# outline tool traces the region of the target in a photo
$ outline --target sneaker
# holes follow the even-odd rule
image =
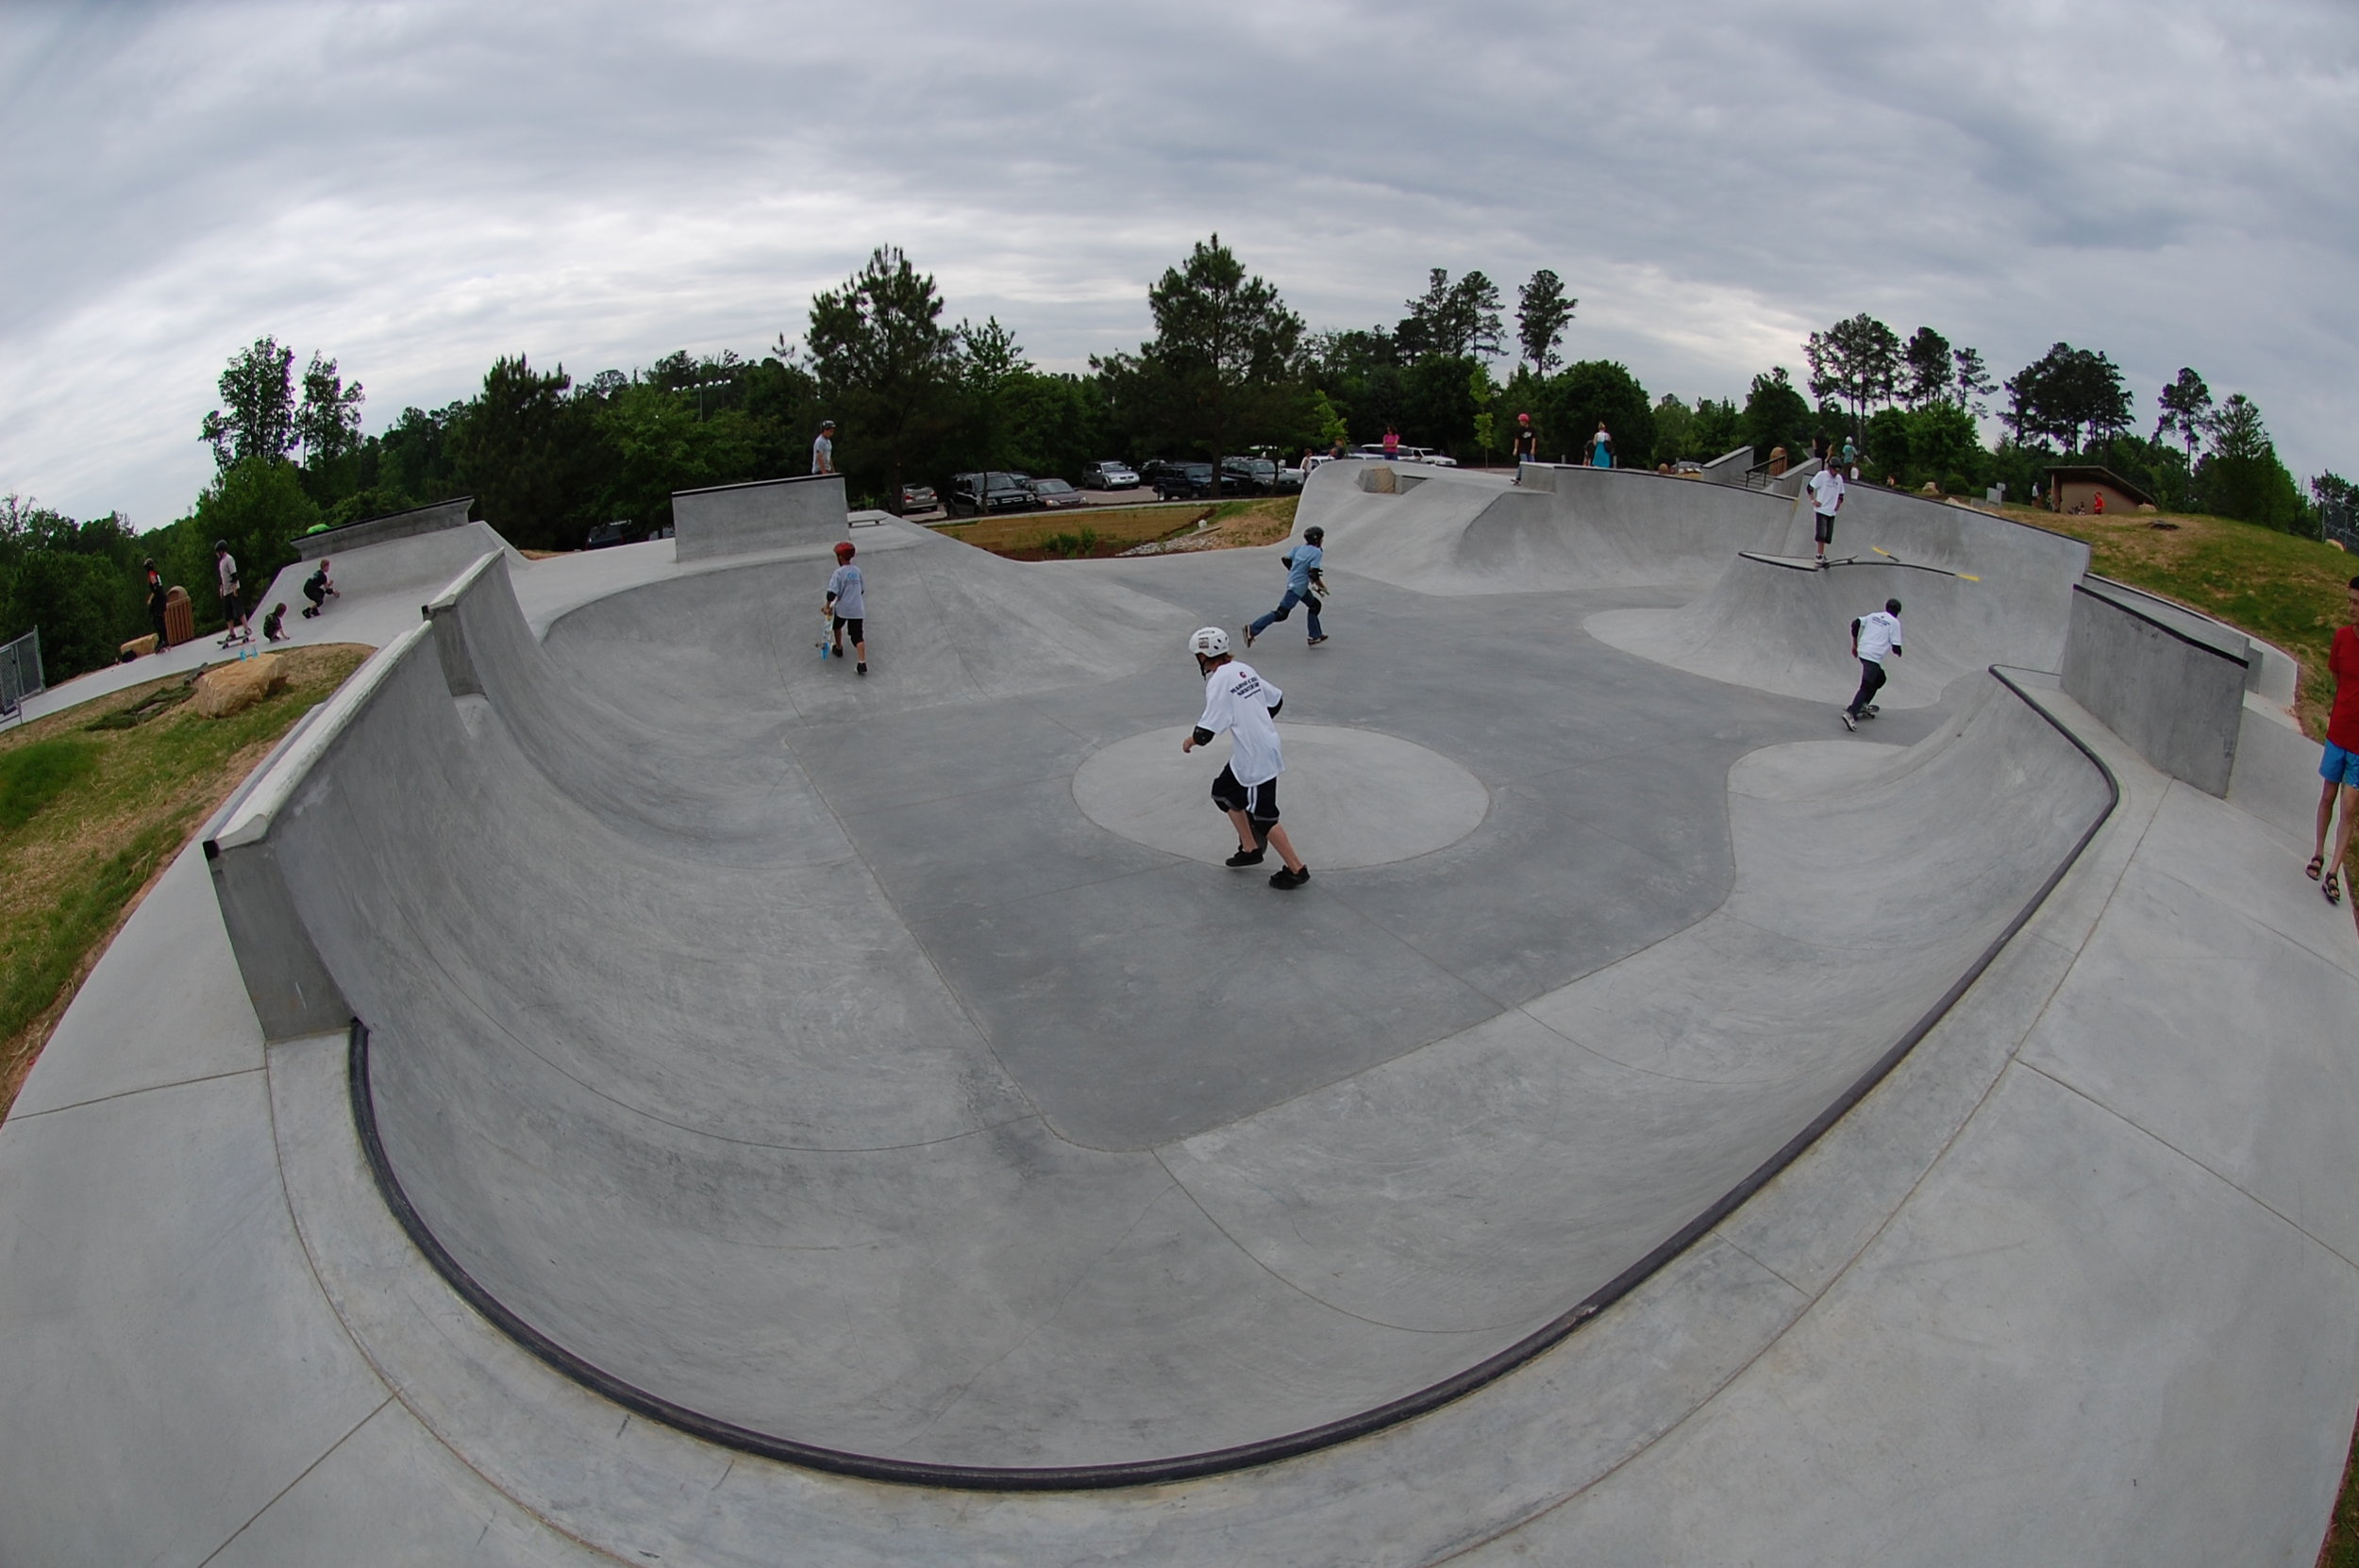
[[[1863,720],[1872,720],[1876,718],[1878,710],[1875,707],[1871,706],[1857,716]]]
[[[1281,867],[1268,881],[1273,888],[1288,892],[1306,884],[1311,878],[1310,868],[1306,866],[1298,872]]]
[[[1249,649],[1254,643],[1256,635],[1249,624],[1242,628],[1242,633],[1246,646]]]
[[[1840,717],[1848,731],[1856,731],[1857,726],[1856,717],[1847,709],[1841,711]]]
[[[1868,715],[1872,716],[1880,712],[1880,705],[1872,703],[1867,706],[1865,710]]]
[[[863,677],[868,672],[868,665],[863,661],[856,662],[856,674]]]
[[[1330,640],[1327,634],[1309,638],[1309,646],[1316,646],[1322,644]]]
[[[1249,851],[1242,849],[1230,856],[1225,863],[1230,868],[1239,868],[1262,864],[1265,857],[1265,851],[1257,848]]]

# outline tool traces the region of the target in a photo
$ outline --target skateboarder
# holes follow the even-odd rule
[[[1897,658],[1902,655],[1903,631],[1900,620],[1901,602],[1895,598],[1886,600],[1884,608],[1851,622],[1851,650],[1863,668],[1860,689],[1841,716],[1848,730],[1855,730],[1860,720],[1874,718],[1878,709],[1872,699],[1887,680],[1882,662],[1887,656]]]
[[[2317,812],[2315,852],[2306,868],[2310,878],[2322,880],[2322,892],[2329,903],[2339,903],[2342,891],[2341,879],[2353,838],[2355,817],[2359,817],[2359,575],[2348,584],[2347,625],[2336,628],[2331,644],[2329,669],[2334,680],[2334,694],[2319,772],[2323,782]],[[2339,801],[2340,818],[2329,858],[2327,836]]]
[[[1277,609],[1243,628],[1247,648],[1273,623],[1286,619],[1297,603],[1306,607],[1308,618],[1308,646],[1317,646],[1329,640],[1321,630],[1320,612],[1325,586],[1321,568],[1324,528],[1314,525],[1304,531],[1302,543],[1281,559],[1289,570],[1286,589]]]
[[[240,642],[251,642],[253,638],[239,598],[240,584],[237,562],[230,554],[226,540],[217,540],[215,546],[217,560],[217,586],[227,629],[220,643],[224,648]]]
[[[1520,484],[1520,469],[1525,463],[1538,463],[1536,429],[1528,411],[1517,414],[1517,426],[1514,437],[1513,457],[1516,472],[1515,483]]]
[[[1826,563],[1826,551],[1832,539],[1835,518],[1845,499],[1846,484],[1841,471],[1831,464],[1822,467],[1808,482],[1807,488],[1813,499],[1815,514],[1816,562],[1822,568]]]
[[[264,618],[262,627],[263,638],[266,642],[274,642],[290,640],[289,635],[283,628],[283,618],[287,609],[286,603],[280,602]]]
[[[302,592],[311,603],[301,612],[304,618],[316,618],[322,614],[326,598],[332,595],[341,596],[329,577],[329,561],[322,558],[315,571],[303,584]]]
[[[812,475],[833,475],[836,471],[832,460],[833,436],[835,422],[830,419],[823,421],[812,444],[811,471]]]
[[[1232,734],[1232,755],[1212,785],[1212,799],[1231,819],[1240,846],[1225,864],[1238,869],[1262,863],[1267,845],[1276,847],[1283,864],[1269,879],[1271,887],[1288,892],[1306,884],[1311,876],[1280,822],[1276,782],[1283,765],[1275,717],[1282,707],[1283,693],[1262,678],[1254,669],[1231,659],[1227,634],[1217,626],[1204,626],[1194,632],[1189,644],[1206,682],[1204,713],[1180,746],[1183,754],[1211,742],[1223,730]]]
[[[838,564],[829,578],[826,595],[826,610],[831,620],[834,658],[843,659],[845,630],[849,630],[857,658],[856,674],[864,676],[868,672],[864,642],[864,586],[861,569],[852,563],[857,551],[850,542],[842,542],[833,548]]]

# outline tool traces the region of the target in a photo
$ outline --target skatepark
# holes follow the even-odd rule
[[[1963,507],[1864,490],[1821,570],[1793,491],[1536,464],[1505,477],[1339,461],[1316,473],[1296,522],[1326,528],[1332,642],[1306,648],[1297,617],[1237,652],[1284,691],[1285,821],[1314,878],[1293,893],[1220,864],[1234,840],[1203,794],[1227,750],[1180,755],[1203,695],[1185,639],[1275,602],[1278,549],[1020,564],[843,502],[840,481],[690,492],[677,539],[531,562],[458,503],[330,542],[343,597],[300,633],[378,650],[226,804],[100,960],[0,1131],[0,1561],[686,1563],[2289,1562],[2315,1554],[2359,1406],[2357,942],[2300,873],[2315,791],[2284,654],[2088,574],[2085,545]],[[1876,722],[1846,734],[1847,623],[1898,596],[1911,634]],[[818,656],[820,587],[845,537],[867,576],[872,674]]]

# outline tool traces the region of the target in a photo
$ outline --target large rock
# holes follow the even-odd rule
[[[280,655],[263,654],[252,659],[234,661],[207,669],[197,681],[192,705],[196,712],[214,719],[236,713],[288,687],[289,681]]]

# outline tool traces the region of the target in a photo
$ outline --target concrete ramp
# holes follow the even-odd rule
[[[816,593],[763,566],[653,585],[577,611],[536,646],[493,559],[435,601],[432,634],[389,647],[330,734],[283,759],[256,797],[300,805],[223,831],[216,886],[233,902],[266,885],[367,1029],[360,1109],[396,1209],[471,1301],[539,1354],[630,1408],[733,1445],[866,1475],[1084,1485],[1230,1468],[1355,1434],[1439,1404],[1555,1342],[1707,1226],[1898,1059],[2036,903],[2108,807],[2100,771],[2016,695],[1985,677],[1959,719],[1912,749],[1806,742],[1753,753],[1729,776],[1735,888],[1699,923],[1505,1010],[1439,971],[1418,991],[1385,991],[1417,958],[1372,934],[1430,908],[1433,880],[1392,867],[1331,872],[1297,903],[1096,826],[1073,800],[1073,774],[1103,740],[1173,728],[1193,707],[1193,675],[1132,679],[1169,652],[1163,630],[1098,620],[1155,605],[1085,570],[998,564],[934,541],[864,554],[879,642],[924,594],[945,642],[911,626],[912,684],[854,714],[813,693],[858,678],[798,658],[786,610]],[[995,872],[1047,890],[1029,903],[944,886],[944,867],[994,840],[1017,848]],[[1129,1066],[1122,1043],[1192,994],[1213,1004],[1153,1062]],[[1043,700],[1038,676],[1125,655],[1094,688]],[[1480,855],[1506,827],[1496,810],[1445,854]],[[1143,1071],[1165,1088],[1122,1115],[1105,1109]],[[1598,898],[1576,873],[1545,895],[1575,907]]]
[[[2016,619],[2014,604],[1989,586],[1948,572],[1877,558],[1838,559],[1821,570],[1808,555],[1792,558],[1744,553],[1732,559],[1710,594],[1674,609],[1628,609],[1600,611],[1586,618],[1584,629],[1607,644],[1697,675],[1780,694],[1839,703],[1849,701],[1861,676],[1849,645],[1849,623],[1897,597],[1904,605],[1905,654],[1886,663],[1888,678],[1880,705],[1894,709],[1930,706],[1955,679],[1995,663],[2042,669],[2058,653],[2052,629]]]
[[[323,621],[332,622],[344,605],[403,592],[416,592],[419,605],[488,553],[500,555],[513,570],[527,569],[532,564],[485,522],[466,520],[461,501],[454,517],[448,508],[425,509],[440,515],[438,525],[422,531],[396,533],[371,543],[357,538],[351,549],[331,547],[326,542],[333,535],[307,536],[308,555],[278,572],[255,607],[258,614],[281,602],[289,606],[291,626],[296,612],[309,605],[300,591],[323,558],[328,561],[331,579],[342,597],[327,600]]]

